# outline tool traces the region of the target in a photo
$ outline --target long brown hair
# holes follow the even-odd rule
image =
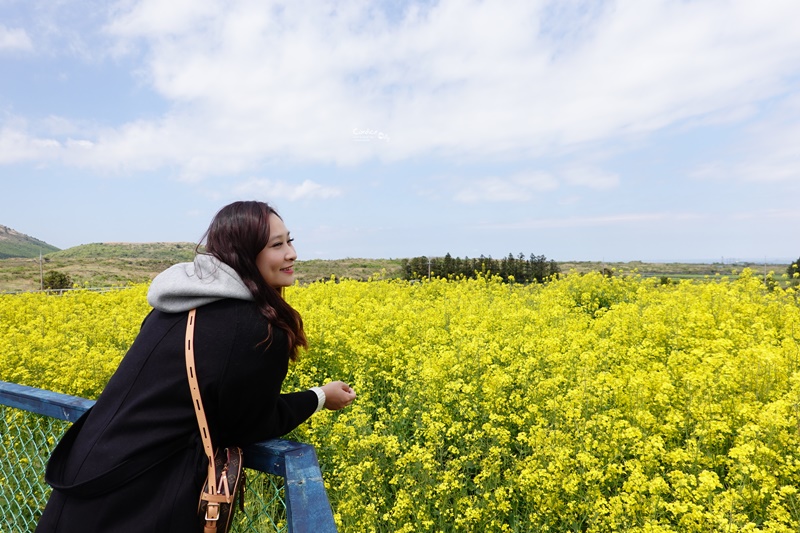
[[[222,208],[213,219],[201,242],[205,242],[205,251],[235,270],[251,293],[262,315],[268,319],[268,332],[265,342],[271,343],[273,325],[285,331],[287,337],[290,359],[296,361],[300,347],[307,348],[308,344],[306,339],[300,314],[285,301],[282,289],[278,290],[266,283],[256,264],[256,257],[267,245],[270,235],[269,218],[271,214],[280,215],[267,203],[255,201],[237,201]]]

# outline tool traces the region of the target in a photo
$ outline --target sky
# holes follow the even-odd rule
[[[300,259],[506,256],[535,254],[559,261],[791,261],[800,256],[800,8],[798,0],[599,0],[411,1],[123,0],[0,0],[0,223],[63,249],[95,242],[198,242],[216,211],[232,201],[254,199],[274,204],[292,233]]]

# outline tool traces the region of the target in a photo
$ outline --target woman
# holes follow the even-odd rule
[[[353,402],[356,392],[339,380],[306,391],[282,394],[281,387],[290,363],[307,344],[300,315],[282,298],[282,289],[292,284],[296,255],[289,232],[273,208],[262,202],[234,202],[218,212],[205,235],[206,253],[197,255],[194,262],[175,265],[153,279],[147,299],[154,308],[144,321],[140,332],[93,408],[70,428],[54,452],[47,467],[47,480],[54,489],[37,527],[36,532],[197,532],[197,501],[207,473],[207,460],[203,450],[188,385],[184,355],[184,339],[188,311],[197,307],[194,347],[197,372],[204,406],[214,447],[242,446],[288,433],[323,407],[337,411]]]

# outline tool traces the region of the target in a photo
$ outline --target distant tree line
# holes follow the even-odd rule
[[[511,276],[515,282],[524,283],[542,282],[552,276],[560,273],[560,269],[554,260],[549,260],[543,255],[536,255],[532,254],[527,258],[521,252],[516,258],[512,253],[501,259],[495,259],[481,255],[477,258],[466,258],[452,257],[449,253],[442,257],[429,257],[423,256],[402,260],[402,270],[404,278],[409,280],[436,277],[446,278],[463,276],[467,278],[476,278],[479,273],[497,275],[506,281]]]
[[[787,273],[790,279],[794,285],[800,283],[800,258],[799,258],[787,267]]]

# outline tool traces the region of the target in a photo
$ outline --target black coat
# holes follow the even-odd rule
[[[140,333],[93,408],[69,429],[51,458],[46,479],[55,487],[35,532],[91,533],[162,532],[198,532],[196,513],[199,494],[207,472],[207,462],[202,447],[186,374],[184,346],[187,313],[164,313],[154,309],[144,321]],[[318,403],[313,390],[281,395],[280,390],[288,369],[288,351],[284,333],[275,327],[271,344],[264,344],[268,324],[251,301],[225,299],[197,309],[194,351],[202,398],[214,446],[245,445],[286,434],[312,415]]]

